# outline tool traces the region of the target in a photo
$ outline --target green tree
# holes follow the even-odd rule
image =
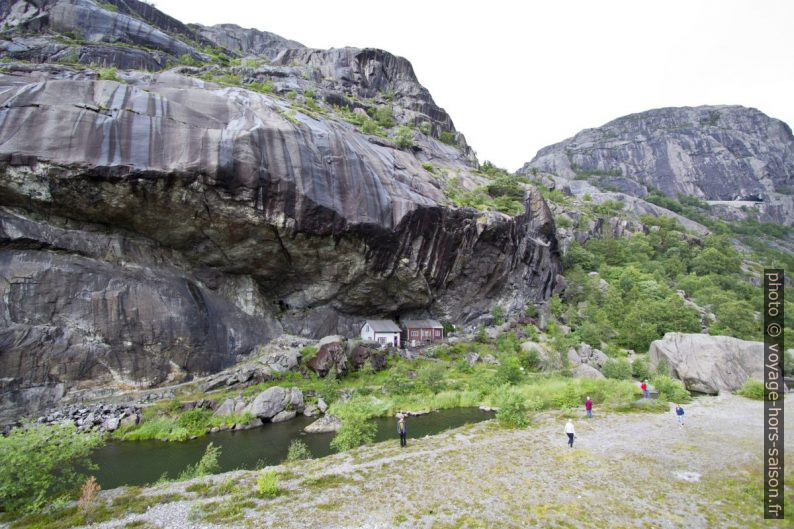
[[[395,135],[395,140],[398,146],[405,149],[410,148],[414,146],[413,131],[409,127],[405,126],[400,126]]]
[[[75,492],[86,479],[83,471],[96,469],[89,457],[93,449],[101,446],[102,440],[97,434],[78,432],[73,424],[56,426],[32,425],[13,429],[7,437],[0,437],[0,510],[8,512],[33,511],[40,509],[49,499],[68,495]]]
[[[357,413],[352,413],[342,419],[342,425],[331,442],[331,448],[337,451],[341,451],[348,450],[363,444],[369,443],[374,439],[376,431],[376,427],[375,423],[368,420],[363,414]]]

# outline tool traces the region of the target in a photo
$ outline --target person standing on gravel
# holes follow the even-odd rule
[[[400,443],[401,447],[405,447],[407,444],[406,438],[407,432],[405,421],[405,416],[401,413],[398,417],[398,422],[397,427],[400,438]]]
[[[586,413],[588,418],[592,418],[592,408],[593,404],[589,396],[586,398],[585,405]]]
[[[681,429],[684,427],[684,410],[680,405],[676,404],[675,407],[675,412],[678,424]]]
[[[641,385],[641,387],[643,394],[644,398],[647,399],[649,398],[649,393],[647,384],[647,380],[644,380]]]
[[[565,425],[565,432],[568,438],[568,446],[572,448],[574,440],[575,434],[574,426],[570,418]]]

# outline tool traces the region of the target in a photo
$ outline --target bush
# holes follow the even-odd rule
[[[748,378],[747,380],[738,391],[739,395],[752,399],[761,400],[765,400],[765,388],[763,382],[759,380],[751,378]]]
[[[370,442],[374,439],[376,431],[376,425],[367,419],[364,415],[353,413],[344,418],[341,426],[336,435],[331,442],[331,448],[337,451],[342,451],[351,449]]]
[[[419,125],[419,127],[418,128],[420,132],[428,136],[432,133],[432,126],[430,122],[424,121]]]
[[[417,373],[417,378],[418,382],[427,388],[431,392],[435,394],[445,389],[446,385],[445,378],[446,370],[444,365],[438,362],[434,362],[421,368]]]
[[[495,374],[495,382],[500,385],[505,384],[515,384],[521,381],[523,377],[522,367],[518,357],[514,355],[509,356],[503,356]]]
[[[432,163],[426,162],[427,163],[422,163],[422,165],[423,169],[424,169],[430,173],[435,173],[435,169]]]
[[[374,121],[370,119],[366,119],[362,124],[362,132],[371,135],[384,136],[385,134],[379,125]]]
[[[632,373],[633,377],[640,380],[644,380],[649,379],[651,375],[651,371],[647,363],[641,358],[636,358],[632,363]]]
[[[504,312],[503,308],[499,305],[492,306],[491,315],[493,320],[493,324],[497,326],[504,323]]]
[[[603,364],[602,373],[608,378],[623,380],[631,379],[632,373],[632,367],[626,359],[609,359]]]
[[[373,114],[373,118],[376,123],[381,127],[386,128],[390,128],[394,126],[394,119],[391,107],[385,106],[381,106],[376,109]]]
[[[651,383],[659,394],[659,398],[665,400],[678,403],[688,402],[691,398],[690,394],[685,388],[682,382],[675,380],[668,376],[660,375],[652,379]]]
[[[290,462],[301,460],[311,459],[312,455],[307,446],[302,440],[296,439],[290,443],[286,460]]]
[[[179,475],[178,480],[184,480],[191,479],[216,473],[220,470],[219,458],[221,453],[221,448],[210,442],[207,446],[203,455],[199,461],[195,465],[190,465]]]
[[[395,136],[395,140],[398,146],[405,149],[409,148],[414,147],[413,132],[408,126],[402,126],[398,128]]]
[[[408,372],[406,368],[402,366],[393,369],[384,383],[383,387],[386,393],[393,395],[404,395],[409,394],[415,391],[416,385],[414,381],[408,376]]]
[[[117,70],[114,66],[110,68],[101,68],[98,73],[99,80],[107,80],[112,81],[121,82],[121,80],[117,74]]]
[[[103,442],[97,434],[78,432],[73,424],[53,426],[33,425],[13,429],[7,437],[0,437],[0,510],[7,512],[37,511],[51,498],[63,497],[75,493],[86,477],[81,471],[96,469],[89,456],[92,450],[100,446]]]
[[[499,394],[496,401],[498,407],[498,411],[496,417],[500,424],[507,427],[518,428],[526,427],[529,423],[529,419],[527,415],[528,408],[526,404],[524,396],[518,391],[513,388],[500,388]]]
[[[318,351],[318,347],[313,345],[308,345],[303,347],[300,351],[301,357],[302,362],[305,363],[314,358]]]
[[[439,136],[439,140],[444,143],[450,145],[456,145],[457,143],[455,137],[453,133],[449,131],[442,131]]]
[[[277,473],[271,470],[269,471],[263,472],[257,480],[257,491],[260,496],[265,497],[277,497],[281,492],[279,484],[279,477]]]
[[[198,67],[202,66],[202,62],[189,54],[185,53],[179,57],[179,64],[187,66]]]

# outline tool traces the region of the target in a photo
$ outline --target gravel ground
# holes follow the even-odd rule
[[[788,512],[788,523],[762,520],[760,477],[762,466],[762,403],[730,395],[718,397],[701,397],[686,406],[686,427],[679,430],[673,414],[600,414],[597,408],[593,419],[574,419],[577,435],[574,449],[568,449],[563,429],[565,419],[555,413],[536,418],[534,427],[518,430],[502,430],[491,421],[420,439],[409,439],[409,447],[400,450],[398,441],[382,443],[329,457],[274,467],[281,475],[282,495],[269,500],[255,497],[256,471],[239,471],[203,479],[216,485],[228,479],[240,488],[236,494],[202,498],[184,488],[199,481],[167,484],[145,489],[144,494],[181,493],[184,500],[158,505],[143,513],[92,526],[104,528],[140,527],[187,528],[241,527],[304,528],[421,528],[426,529],[559,527],[654,528],[793,527],[794,512]],[[254,500],[234,514],[223,515],[222,508]],[[787,443],[789,475],[794,472],[794,445]],[[793,411],[786,416],[787,430],[792,431]],[[218,516],[213,524],[206,521],[207,512]],[[789,486],[786,495],[794,500],[794,487]],[[201,513],[198,505],[210,503],[208,509]]]

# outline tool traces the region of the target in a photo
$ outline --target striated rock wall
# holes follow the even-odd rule
[[[450,208],[439,185],[411,152],[373,141],[345,122],[289,112],[283,99],[238,88],[225,88],[171,71],[155,75],[125,72],[126,83],[24,69],[0,76],[0,371],[8,379],[2,407],[10,412],[56,399],[72,389],[96,385],[151,385],[219,370],[285,330],[308,336],[351,332],[365,315],[427,314],[457,322],[472,321],[499,302],[510,310],[550,296],[560,267],[552,215],[538,192],[527,191],[524,214],[517,217]]]

